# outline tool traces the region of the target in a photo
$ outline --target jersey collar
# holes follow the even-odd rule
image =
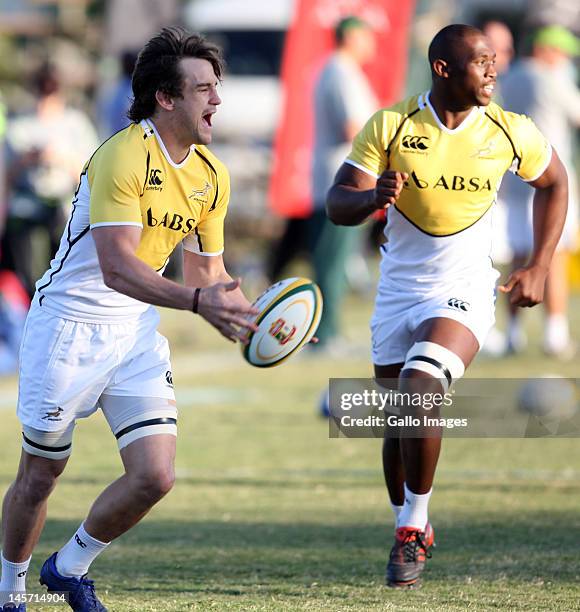
[[[162,139],[159,134],[153,122],[149,119],[145,119],[141,121],[141,125],[147,136],[154,134],[166,160],[169,164],[175,168],[182,168],[186,164],[189,159],[191,152],[195,149],[195,145],[191,145],[190,150],[184,159],[179,163],[175,163],[171,158]]]
[[[421,109],[427,107],[431,113],[439,129],[448,134],[455,134],[465,129],[472,122],[476,115],[481,114],[481,107],[473,107],[471,111],[465,119],[461,123],[461,124],[454,129],[447,128],[440,120],[430,101],[430,91],[429,91],[419,96],[418,103]]]

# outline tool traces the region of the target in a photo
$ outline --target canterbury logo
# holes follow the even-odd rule
[[[75,540],[78,545],[82,548],[87,548],[87,544],[82,541],[78,534],[75,534]]]
[[[173,387],[172,371],[166,371],[165,377],[166,381],[169,386]]]
[[[429,138],[425,136],[417,136],[405,135],[402,140],[402,146],[407,149],[418,150],[424,150],[428,149],[428,145],[424,142],[429,140]]]
[[[470,308],[470,304],[466,302],[460,300],[456,298],[450,298],[447,303],[448,306],[467,312]]]
[[[162,178],[160,178],[161,170],[159,169],[151,169],[150,172],[148,183],[151,186],[158,186],[162,184]]]

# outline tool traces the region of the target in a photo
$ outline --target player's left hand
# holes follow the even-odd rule
[[[199,296],[198,313],[221,333],[224,337],[233,342],[249,343],[247,336],[248,331],[256,332],[258,328],[254,321],[259,312],[246,298],[240,289],[241,279],[238,278],[229,282],[220,282],[210,286],[202,288]]]
[[[510,304],[521,307],[531,307],[537,305],[543,301],[546,278],[548,269],[537,266],[528,266],[518,269],[511,273],[506,283],[497,287],[503,293],[510,294]]]

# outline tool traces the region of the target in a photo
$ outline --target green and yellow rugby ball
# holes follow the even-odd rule
[[[261,312],[256,316],[257,331],[248,333],[249,344],[242,345],[243,355],[247,362],[254,366],[263,368],[275,366],[281,363],[308,343],[314,335],[318,327],[322,311],[322,295],[317,285],[307,278],[289,278],[274,284],[264,291],[253,304]]]

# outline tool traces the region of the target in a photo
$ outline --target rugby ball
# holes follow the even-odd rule
[[[303,347],[314,335],[319,324],[322,311],[322,295],[317,285],[307,278],[289,278],[274,284],[265,290],[252,305],[260,311],[255,320],[258,330],[248,333],[249,344],[242,345],[242,352],[246,361],[254,366],[264,368],[278,365]]]

